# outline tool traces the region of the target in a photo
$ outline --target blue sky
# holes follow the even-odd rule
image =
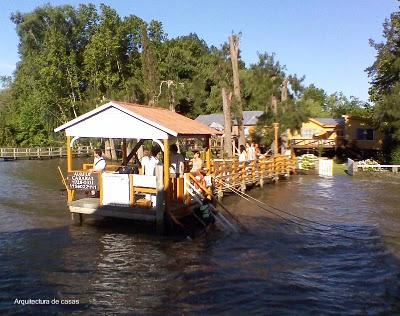
[[[105,3],[116,9],[121,16],[134,14],[147,21],[154,19],[161,21],[170,38],[195,32],[210,45],[220,46],[232,32],[242,32],[241,44],[242,56],[247,65],[257,61],[257,52],[275,53],[278,60],[286,66],[288,72],[306,76],[306,84],[312,83],[328,92],[342,91],[347,96],[355,96],[364,100],[368,100],[368,78],[364,70],[374,62],[376,52],[367,44],[370,38],[382,42],[382,23],[394,11],[398,10],[399,4],[396,0],[294,0],[248,0],[212,1],[164,0],[76,1],[0,0],[0,74],[12,74],[18,59],[17,47],[18,41],[14,26],[9,19],[11,13],[16,11],[27,12],[42,4],[49,3],[54,5],[67,4],[76,5],[80,3]]]

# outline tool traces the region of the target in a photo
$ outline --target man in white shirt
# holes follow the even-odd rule
[[[151,156],[147,159],[143,159],[144,157],[142,159],[142,166],[144,170],[144,175],[150,176],[154,176],[156,167],[159,162],[157,156],[160,150],[159,147],[154,146],[151,150]],[[152,206],[156,206],[156,195],[154,195],[146,194],[145,196],[146,200],[150,200],[152,202]]]
[[[144,156],[142,159],[142,166],[144,170],[144,175],[148,175],[153,176],[155,175],[155,170],[156,166],[159,162],[157,156],[159,152],[159,148],[157,147],[153,147],[151,150],[151,156],[146,159],[145,158]]]
[[[105,171],[106,167],[106,161],[102,156],[102,150],[100,149],[95,149],[94,152],[94,159],[92,171],[95,172],[101,172]]]

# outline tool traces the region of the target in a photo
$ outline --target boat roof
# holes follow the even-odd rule
[[[222,133],[215,129],[177,113],[164,108],[116,101],[111,101],[86,113],[56,128],[55,132],[65,131],[67,136],[109,138],[129,138],[152,139],[165,139],[173,137],[196,137],[217,135]]]

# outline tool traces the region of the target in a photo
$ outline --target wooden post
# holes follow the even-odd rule
[[[231,113],[231,102],[232,94],[230,91],[229,96],[225,88],[223,87],[221,90],[222,98],[223,102],[224,124],[224,134],[223,149],[224,153],[222,154],[226,154],[230,159],[232,156],[232,138]]]
[[[265,171],[265,163],[264,159],[259,159],[259,183],[260,187],[263,187],[264,183]]]
[[[221,201],[223,197],[223,180],[224,182],[223,175],[223,167],[222,163],[220,163],[218,169],[219,177],[218,194],[218,199]]]
[[[135,193],[134,186],[135,186],[133,174],[129,174],[129,181],[130,197],[130,205],[132,208],[135,204]]]
[[[212,138],[208,137],[206,139],[207,146],[206,155],[206,162],[207,174],[209,175],[211,172],[211,139]]]
[[[241,179],[240,188],[242,192],[245,192],[246,188],[246,163],[244,162],[242,162]]]
[[[127,160],[127,143],[125,138],[123,138],[122,141],[122,164],[125,165],[128,163]]]
[[[274,155],[278,155],[279,154],[278,139],[279,127],[279,123],[273,123],[274,131]]]
[[[165,203],[166,209],[168,209],[168,199],[170,187],[169,188],[170,176],[169,168],[170,166],[170,158],[169,145],[169,141],[168,139],[164,139],[164,173],[164,184],[165,198],[166,196]]]
[[[72,152],[70,144],[71,144],[71,136],[67,136],[67,140],[66,144],[67,148],[67,171],[70,172],[72,171]]]
[[[156,191],[157,189],[156,198],[156,230],[158,234],[163,234],[164,232],[164,220],[165,206],[164,208],[165,196],[166,196],[165,191],[164,183],[165,181],[163,169],[165,170],[162,165],[157,165],[155,170],[156,180]],[[169,168],[166,169],[169,170]]]

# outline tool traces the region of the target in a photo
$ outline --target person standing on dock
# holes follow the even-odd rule
[[[240,151],[239,158],[239,162],[246,162],[247,160],[247,156],[246,147],[244,145],[240,145]]]
[[[251,143],[251,145],[248,143],[246,143],[247,160],[250,161],[256,160],[255,159],[255,150],[254,143]]]

